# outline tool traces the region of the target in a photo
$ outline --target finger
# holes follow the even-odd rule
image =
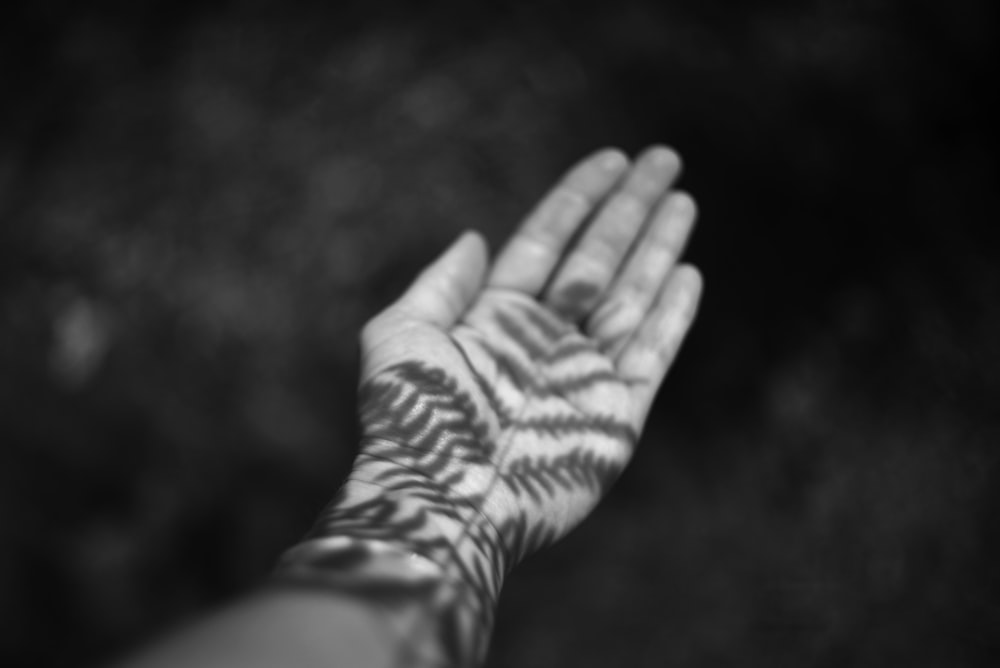
[[[481,289],[488,264],[488,254],[485,241],[478,232],[466,231],[436,260],[423,271],[399,300],[390,308],[406,316],[445,328],[452,327],[465,312]]]
[[[546,284],[562,256],[566,246],[577,230],[617,183],[628,165],[627,157],[616,149],[605,149],[594,154],[576,165],[528,216],[520,228],[497,257],[487,283],[491,287],[511,289],[535,296]]]
[[[633,415],[635,428],[640,431],[656,393],[675,357],[694,319],[702,290],[702,279],[698,270],[689,265],[679,265],[669,275],[646,318],[625,346],[617,361],[619,372],[630,386],[635,411]]]
[[[568,320],[577,320],[590,312],[619,271],[623,260],[649,217],[650,211],[662,197],[679,172],[680,160],[675,152],[663,146],[653,146],[642,154],[617,191],[609,197],[573,250],[566,258],[554,280],[547,289],[545,301]]]
[[[615,358],[644,319],[666,278],[681,254],[692,229],[696,215],[696,203],[687,193],[673,192],[661,201],[642,237],[634,246],[625,266],[585,324],[585,330],[611,358]]]

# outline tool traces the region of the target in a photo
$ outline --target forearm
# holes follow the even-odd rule
[[[680,163],[670,150],[653,146],[631,166],[619,151],[601,151],[573,168],[533,212],[490,267],[486,245],[477,234],[466,234],[423,272],[399,300],[370,321],[362,333],[361,423],[365,439],[351,476],[303,542],[287,551],[267,589],[147,652],[132,668],[162,666],[382,666],[476,666],[482,662],[492,629],[496,603],[505,573],[521,558],[558,540],[587,516],[629,460],[656,391],[692,321],[700,292],[700,276],[693,268],[674,265],[694,221],[691,198],[670,191]]]
[[[383,623],[389,630],[397,665],[478,665],[485,651],[492,628],[497,599],[508,564],[495,530],[475,503],[475,495],[454,494],[455,489],[443,488],[415,470],[402,468],[395,462],[363,451],[347,481],[303,542],[286,552],[278,568],[277,581],[355,595],[379,610]]]
[[[383,486],[371,482],[391,467],[388,462],[361,455],[349,479],[321,515],[306,539],[286,552],[269,582],[257,592],[210,616],[185,627],[122,664],[121,668],[164,668],[168,666],[270,668],[274,666],[380,668],[479,665],[492,630],[496,601],[508,563],[475,508],[450,508],[426,481],[421,485],[418,478]]]
[[[180,665],[189,668],[273,668],[277,666],[304,668],[355,667],[360,668],[393,668],[398,665],[393,655],[390,630],[381,614],[369,601],[346,594],[312,589],[268,586],[200,620],[187,624],[137,654],[117,664],[118,668],[172,668]]]

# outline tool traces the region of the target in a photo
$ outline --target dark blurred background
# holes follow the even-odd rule
[[[688,256],[706,273],[706,295],[699,321],[663,390],[636,459],[605,504],[571,538],[516,570],[503,599],[489,666],[983,666],[1000,647],[1000,545],[998,541],[1000,270],[989,232],[997,224],[995,14],[988,0],[569,2],[342,2],[319,6],[250,0],[192,3],[145,0],[128,3],[27,2],[0,25],[0,665],[96,665],[253,586],[306,527],[345,473],[353,455],[357,331],[431,258],[465,227],[477,227],[497,246],[563,168],[586,152],[611,143],[633,152],[652,141],[673,144],[686,159],[683,184],[700,202],[701,224]]]

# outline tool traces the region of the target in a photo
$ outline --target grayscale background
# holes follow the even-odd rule
[[[496,247],[565,167],[593,148],[669,142],[686,158],[682,183],[700,202],[700,224],[689,254],[707,277],[702,313],[659,399],[634,462],[600,510],[566,541],[515,570],[502,601],[489,667],[973,666],[1000,650],[1000,546],[998,536],[1000,437],[1000,259],[989,235],[998,222],[994,11],[987,0],[475,2],[40,2],[7,9],[0,28],[0,665],[85,666],[100,664],[254,585],[307,526],[344,475],[354,454],[357,330],[463,228],[478,227]]]

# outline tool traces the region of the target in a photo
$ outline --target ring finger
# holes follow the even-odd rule
[[[649,215],[651,208],[659,201],[676,177],[680,168],[680,161],[676,153],[666,147],[654,146],[641,155],[616,192],[610,196],[557,271],[544,293],[544,301],[556,311],[571,321],[578,321],[591,311],[618,273],[623,259],[633,245]]]

